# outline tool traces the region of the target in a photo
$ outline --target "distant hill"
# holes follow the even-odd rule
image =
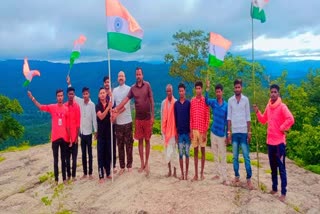
[[[0,61],[0,94],[3,94],[11,98],[15,98],[19,100],[24,110],[24,115],[17,117],[26,128],[25,139],[29,140],[31,144],[36,144],[48,141],[50,128],[49,126],[50,118],[49,114],[37,112],[36,108],[26,96],[27,89],[21,86],[25,80],[22,74],[23,60],[8,60],[4,61]],[[161,101],[165,98],[165,86],[170,82],[174,87],[175,96],[179,97],[176,88],[180,80],[169,76],[169,65],[162,63],[150,63],[131,61],[127,62],[111,60],[111,69],[112,87],[117,86],[117,73],[122,69],[126,74],[128,86],[134,84],[135,80],[135,67],[142,67],[144,72],[144,79],[150,82],[152,87],[156,104],[156,114],[159,118],[159,110]],[[34,61],[30,60],[29,65],[31,69],[38,69],[41,73],[41,77],[35,77],[29,87],[33,94],[42,104],[55,103],[55,90],[58,88],[67,89],[66,78],[69,64],[46,62],[48,61]],[[102,84],[103,77],[108,74],[108,65],[106,60],[101,62],[76,63],[71,72],[72,85],[76,88],[76,95],[81,96],[81,87],[86,86],[90,88],[92,100],[96,103],[98,89]],[[301,80],[305,79],[307,71],[311,68],[320,68],[320,61],[279,62],[275,61],[261,60],[260,63],[266,68],[265,72],[273,79],[281,75],[282,70],[288,70],[288,82],[299,84]],[[1,144],[0,150],[7,146],[3,144]],[[17,143],[12,141],[9,145]],[[190,90],[186,92],[191,94]]]

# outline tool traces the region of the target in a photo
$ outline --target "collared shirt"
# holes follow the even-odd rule
[[[178,134],[189,134],[190,132],[190,102],[189,100],[185,100],[182,104],[180,101],[181,100],[177,100],[174,107],[176,124]]]
[[[116,87],[113,91],[113,95],[114,101],[116,106],[120,104],[122,101],[128,94],[130,90],[130,87],[124,84],[124,85]],[[116,119],[116,124],[121,125],[127,124],[131,122],[132,122],[131,110],[130,106],[130,102],[127,102],[125,106],[124,105],[125,111],[118,115],[118,116]]]
[[[209,108],[205,103],[205,99],[202,95],[200,99],[199,99],[195,97],[191,99],[190,114],[190,129],[193,130],[197,130],[202,134],[207,132],[209,125],[209,113],[210,115]]]
[[[205,95],[206,104],[211,107],[212,111],[213,122],[211,128],[211,132],[217,136],[221,137],[225,137],[226,136],[227,126],[227,116],[228,106],[227,102],[223,100],[222,104],[220,105],[217,99],[209,99],[208,96],[208,92],[206,92]]]
[[[61,138],[62,138],[66,141],[69,141],[68,133],[67,132],[67,128],[69,128],[69,115],[68,108],[67,108],[63,105],[59,106],[58,104],[52,104],[48,105],[41,105],[39,110],[44,111],[50,113],[52,118],[51,138],[52,143],[53,142]]]
[[[80,108],[81,115],[80,120],[80,134],[87,135],[88,135],[92,134],[93,130],[95,132],[97,132],[97,121],[96,116],[95,105],[90,99],[88,103],[86,103],[83,101],[85,100],[79,97],[75,96],[75,101],[79,104]]]
[[[69,123],[70,133],[70,137],[72,141],[72,142],[76,142],[75,141],[78,136],[78,130],[80,127],[80,109],[79,105],[75,102],[72,102],[74,103],[70,105],[69,102],[66,102],[64,105],[68,108],[69,112]],[[70,140],[66,141],[69,142]]]
[[[136,119],[141,120],[147,120],[151,119],[151,100],[153,96],[150,84],[146,81],[143,81],[141,87],[139,87],[137,83],[132,86],[127,96],[130,99],[134,98],[135,102],[136,115]]]
[[[232,127],[232,133],[246,133],[248,132],[247,127],[247,122],[251,121],[249,99],[241,93],[241,97],[239,101],[239,103],[237,100],[235,96],[235,95],[230,98],[229,97],[228,104],[228,117],[227,115],[228,120],[231,120]]]

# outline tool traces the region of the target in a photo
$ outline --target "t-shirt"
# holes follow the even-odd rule
[[[52,143],[53,142],[61,138],[63,138],[67,142],[69,138],[67,133],[67,129],[69,126],[69,115],[68,108],[67,108],[63,105],[59,106],[58,104],[52,104],[48,105],[41,105],[39,110],[44,111],[50,113],[52,118],[51,138]]]
[[[101,138],[106,139],[106,138],[111,136],[111,129],[110,114],[110,110],[103,120],[98,119],[100,118],[98,117],[97,116],[98,134],[98,138]],[[102,113],[104,112],[108,105],[109,100],[109,96],[107,99],[107,102],[105,106],[104,107],[100,101],[96,106],[96,113],[100,112],[99,111]]]
[[[146,81],[143,81],[141,87],[138,86],[138,84],[134,84],[131,88],[127,96],[130,99],[134,98],[135,102],[136,115],[136,119],[141,120],[147,120],[151,119],[151,100],[153,96],[150,84]]]
[[[179,101],[181,100],[177,100],[175,103],[174,109],[175,113],[175,118],[177,130],[178,134],[189,134],[190,132],[190,102],[189,100],[185,100],[183,104]]]
[[[130,87],[124,84],[124,85],[116,87],[113,91],[113,95],[114,101],[116,106],[120,104],[124,98],[126,98],[130,90]],[[131,122],[132,122],[131,110],[130,106],[130,102],[127,102],[125,106],[124,105],[125,111],[118,115],[118,116],[116,119],[116,124],[121,125],[127,124]]]
[[[68,108],[69,112],[69,124],[71,139],[72,143],[75,142],[75,141],[78,136],[77,130],[80,128],[80,109],[79,105],[75,102],[74,101],[72,105],[70,105],[67,101],[64,105]],[[69,142],[70,140],[66,141]]]

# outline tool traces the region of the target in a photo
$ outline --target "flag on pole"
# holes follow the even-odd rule
[[[107,27],[107,36],[108,48],[124,52],[130,53],[138,51],[141,47],[141,44],[143,36],[143,31],[136,20],[131,15],[123,5],[117,0],[106,0],[106,5]]]
[[[263,9],[265,5],[270,1],[268,0],[252,0],[251,9],[251,18],[259,20],[263,23],[267,20],[266,19],[265,13]]]
[[[70,57],[69,71],[70,71],[74,63],[74,61],[80,57],[80,50],[81,46],[85,43],[86,39],[86,37],[82,35],[80,35],[78,39],[74,41],[74,46],[71,54]]]
[[[208,63],[210,66],[214,66],[218,67],[222,65],[223,63],[224,58],[232,43],[231,42],[220,35],[212,32],[210,33],[209,48],[209,58]]]

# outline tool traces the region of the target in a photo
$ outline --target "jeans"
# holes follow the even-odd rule
[[[69,147],[70,144],[68,143],[66,146],[66,161],[67,175],[69,179],[72,176],[74,179],[76,176],[77,158],[78,152],[78,143],[72,143],[72,145],[73,146]],[[72,157],[72,170],[71,167],[70,158]]]
[[[106,138],[100,137],[98,137],[97,143],[97,147],[98,165],[98,169],[99,177],[100,179],[104,178],[104,169],[106,172],[106,176],[109,176],[110,174],[111,162],[111,140]]]
[[[278,145],[268,145],[268,153],[270,166],[271,170],[272,180],[272,189],[273,191],[277,191],[278,181],[278,167],[279,169],[281,181],[281,193],[282,195],[286,195],[287,190],[286,189],[287,183],[287,179],[285,163],[286,149],[286,144],[282,143]]]
[[[179,134],[178,138],[178,142],[179,158],[182,159],[184,154],[186,158],[189,158],[190,145],[191,144],[190,139],[190,138],[189,134]]]
[[[65,141],[61,138],[52,142],[52,147],[54,163],[54,171],[55,181],[58,181],[59,173],[58,162],[59,146],[60,148],[60,153],[61,165],[61,169],[62,173],[63,181],[66,180],[66,149],[67,145]]]
[[[249,145],[247,141],[247,133],[233,133],[232,135],[232,139],[233,159],[233,165],[235,176],[235,177],[239,178],[240,177],[239,170],[239,152],[240,146],[241,146],[244,159],[245,163],[246,173],[247,171],[247,177],[245,178],[250,179],[252,176],[252,172],[251,168],[249,152],[250,150]]]
[[[80,138],[81,136],[81,141],[82,159],[83,171],[84,175],[86,175],[88,174],[87,163],[87,152],[88,150],[89,166],[89,175],[92,175],[93,171],[93,166],[92,168],[93,163],[92,146],[92,134],[88,135],[82,135],[81,133]]]

